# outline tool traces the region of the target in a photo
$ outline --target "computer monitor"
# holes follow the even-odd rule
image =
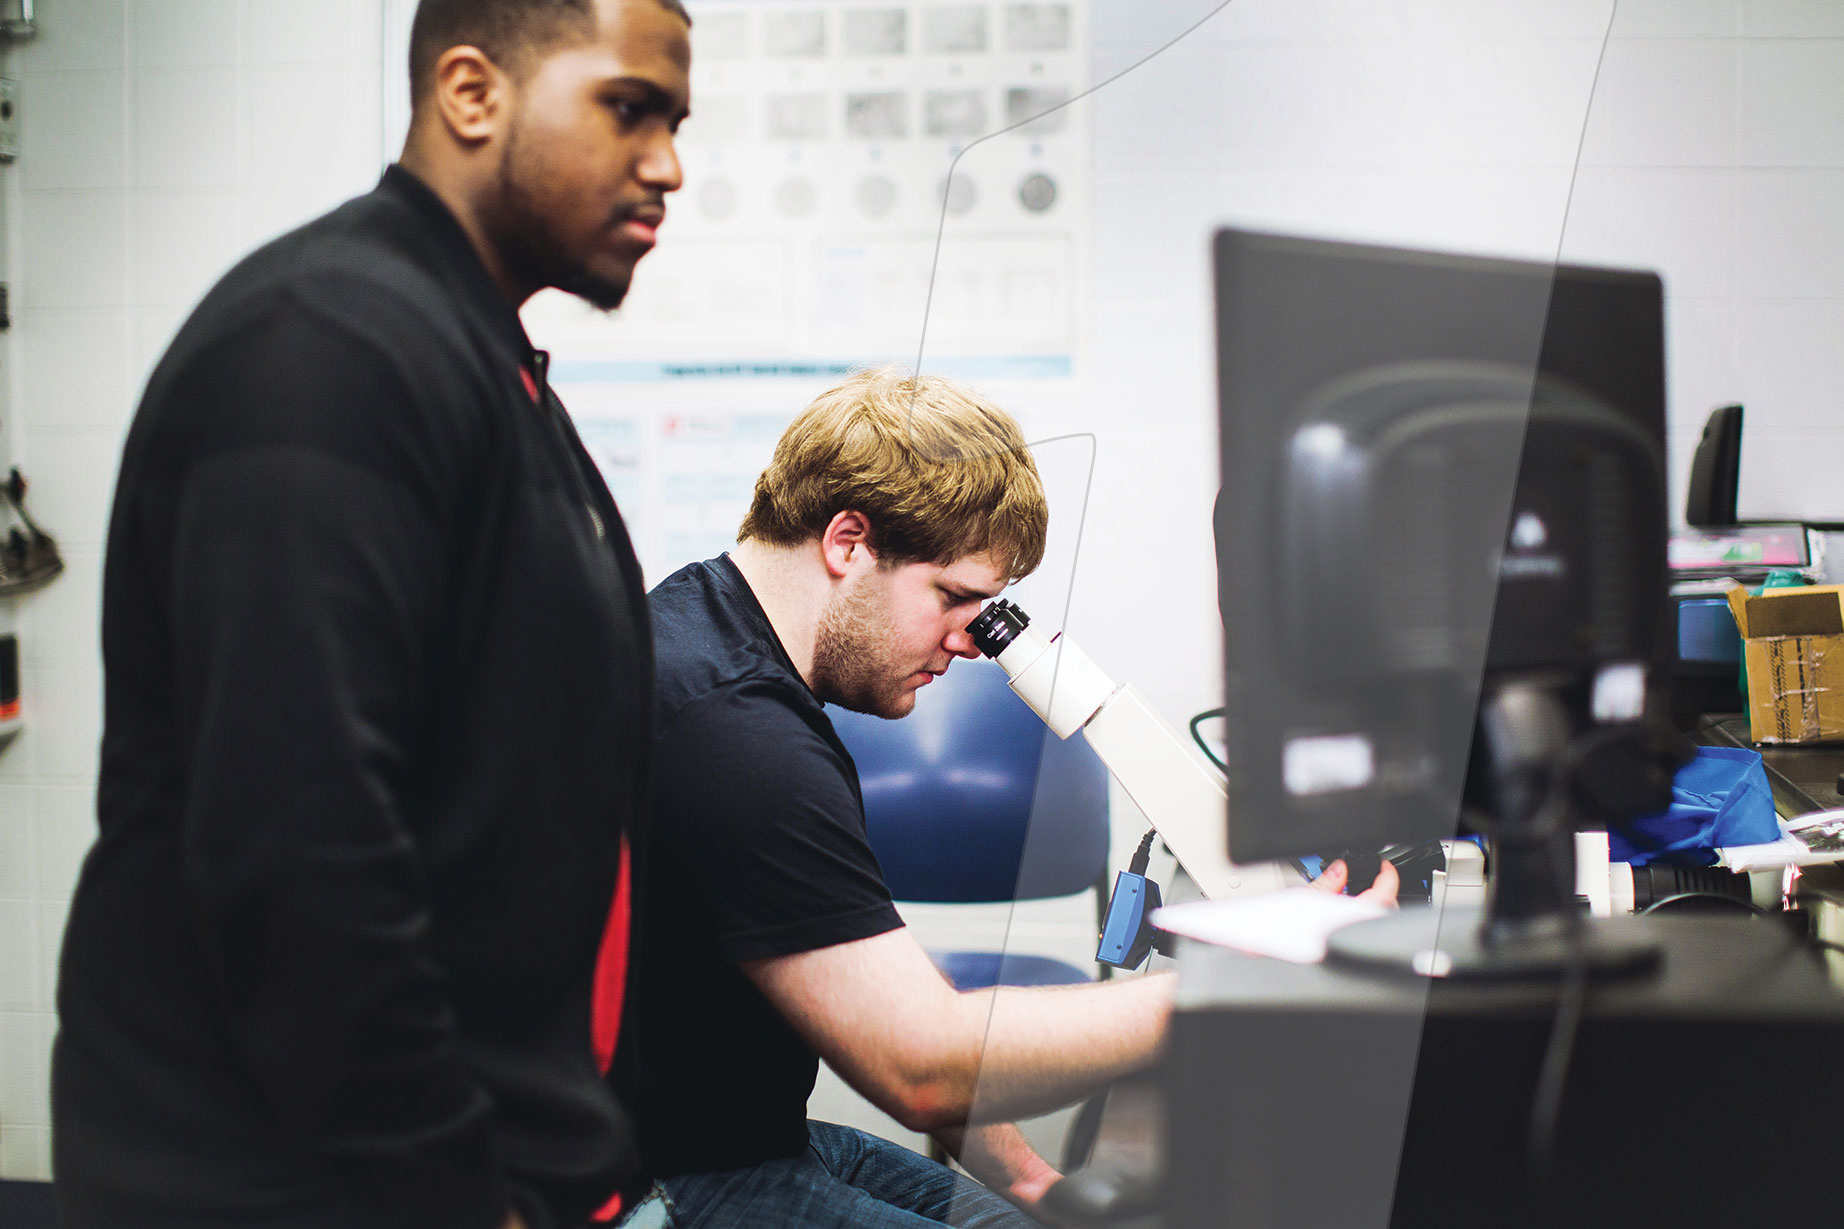
[[[1573,827],[1625,821],[1668,802],[1669,754],[1652,733],[1667,672],[1662,287],[1656,275],[1447,254],[1227,230],[1215,237],[1223,497],[1219,560],[1225,626],[1231,858],[1242,863],[1487,831],[1495,840],[1494,918],[1537,922],[1573,904]]]

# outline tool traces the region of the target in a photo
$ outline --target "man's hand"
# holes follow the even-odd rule
[[[1034,1151],[1013,1123],[996,1123],[967,1128],[950,1128],[935,1132],[935,1138],[972,1175],[988,1188],[1037,1218],[1046,1218],[1039,1206],[1044,1194],[1063,1176]]]
[[[1355,895],[1356,899],[1366,900],[1392,908],[1397,907],[1400,878],[1392,863],[1383,859],[1371,887]],[[1333,894],[1343,894],[1348,880],[1349,870],[1343,859],[1333,861],[1309,886]]]

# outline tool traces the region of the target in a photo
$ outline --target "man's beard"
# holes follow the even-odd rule
[[[813,666],[813,691],[824,701],[888,720],[906,716],[914,707],[914,690],[902,686],[909,676],[893,658],[889,643],[891,627],[885,594],[862,579],[839,593],[822,613],[816,633]]]
[[[501,257],[512,276],[525,286],[552,287],[581,298],[603,312],[612,311],[622,304],[631,282],[627,277],[617,280],[599,275],[568,256],[566,245],[556,234],[548,218],[524,186],[529,183],[543,183],[549,178],[540,158],[522,159],[521,121],[515,116],[508,131],[506,147],[499,166],[499,236]]]

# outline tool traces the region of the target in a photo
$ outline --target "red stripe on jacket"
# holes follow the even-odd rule
[[[619,1036],[625,996],[631,926],[630,849],[624,836],[621,846],[617,884],[598,956],[593,987],[591,1031],[593,1054],[599,1070],[606,1075],[611,1068]],[[623,1212],[622,1194],[616,1193],[592,1219],[599,1223],[612,1222]]]

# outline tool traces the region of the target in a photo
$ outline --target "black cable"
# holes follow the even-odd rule
[[[1757,916],[1770,917],[1769,911],[1750,901],[1739,897],[1705,890],[1693,890],[1668,895],[1657,900],[1637,911],[1637,916],[1645,916],[1675,903],[1690,900],[1709,900],[1747,910]]]
[[[1536,1197],[1549,1207],[1548,1221],[1561,1225],[1554,1172],[1556,1140],[1566,1081],[1587,1000],[1589,972],[1586,945],[1587,926],[1578,918],[1570,918],[1565,970],[1554,1019],[1533,1097],[1528,1139],[1528,1160]]]
[[[1151,846],[1157,834],[1155,829],[1149,829],[1145,834],[1130,861],[1129,873],[1143,876],[1149,866]]]
[[[1193,740],[1206,757],[1221,771],[1227,774],[1228,770],[1226,763],[1216,755],[1200,734],[1199,727],[1203,721],[1226,716],[1226,708],[1219,707],[1198,713],[1189,720],[1189,729]]]
[[[1564,972],[1549,1036],[1533,1096],[1527,1140],[1527,1160],[1536,1198],[1548,1213],[1542,1218],[1561,1228],[1562,1220],[1554,1173],[1556,1143],[1567,1078],[1589,991],[1588,925],[1578,914],[1565,914],[1566,940]],[[1606,731],[1576,739],[1552,765],[1544,797],[1526,831],[1547,835],[1560,831],[1569,818],[1575,770],[1592,754],[1620,734]]]
[[[1555,1147],[1567,1077],[1588,996],[1588,924],[1577,914],[1566,914],[1567,939],[1564,972],[1548,1042],[1533,1098],[1526,1153],[1537,1198],[1547,1207],[1547,1220],[1561,1228],[1561,1206],[1556,1202]],[[1575,772],[1594,753],[1626,736],[1618,727],[1577,738],[1552,765],[1544,798],[1526,828],[1526,834],[1549,836],[1562,831],[1569,818]],[[1675,896],[1661,899],[1652,908],[1679,898]],[[1484,834],[1494,836],[1488,823]],[[1720,896],[1714,893],[1678,894]]]

